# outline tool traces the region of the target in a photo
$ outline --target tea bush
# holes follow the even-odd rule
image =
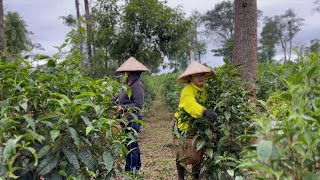
[[[127,123],[122,119],[116,119],[114,106],[110,99],[121,89],[130,89],[106,77],[96,80],[82,76],[79,71],[74,68],[73,60],[66,60],[58,63],[54,57],[41,57],[48,60],[47,65],[41,69],[35,69],[23,59],[18,59],[19,62],[8,63],[2,60],[0,66],[0,176],[7,178],[16,178],[20,177],[53,179],[60,178],[70,179],[109,178],[116,173],[115,162],[124,157],[127,152],[124,143],[128,135],[116,124],[120,122]],[[116,133],[115,128],[119,128],[120,133]]]
[[[245,156],[239,168],[246,169],[251,176],[261,179],[288,179],[292,180],[297,179],[301,180],[304,179],[319,179],[320,173],[320,88],[320,54],[311,54],[306,57],[300,57],[301,61],[292,65],[296,68],[296,73],[291,74],[288,78],[280,78],[281,82],[285,85],[287,90],[275,93],[270,97],[266,103],[262,102],[266,110],[254,119],[254,123],[258,128],[254,137],[258,139],[256,146],[248,146],[243,152]]]
[[[169,74],[161,75],[161,77],[160,81],[163,85],[163,95],[166,105],[170,107],[168,108],[173,112],[177,110],[177,107],[179,103],[180,95],[181,91],[184,86],[183,84],[177,82],[178,75],[175,73],[171,73]]]
[[[296,73],[297,71],[297,67],[294,62],[289,61],[282,63],[278,62],[264,63],[259,63],[258,78],[259,76],[257,83],[256,81],[257,93],[257,97],[259,100],[263,100],[265,101],[276,91],[280,92],[288,89],[281,79],[286,79],[291,75]]]
[[[144,115],[148,114],[148,113],[150,110],[155,99],[156,93],[156,86],[157,86],[152,76],[144,75],[143,74],[141,80],[145,88],[145,98]]]
[[[211,78],[208,82],[207,93],[208,95],[206,105],[208,109],[213,108],[218,115],[218,120],[210,125],[210,128],[206,128],[204,132],[202,131],[200,135],[203,139],[206,154],[204,162],[205,170],[202,177],[209,179],[225,179],[229,177],[233,178],[242,176],[242,172],[235,169],[238,164],[241,157],[240,152],[249,142],[245,139],[238,139],[239,136],[253,133],[255,127],[252,127],[250,118],[254,115],[254,109],[248,100],[248,96],[249,92],[246,92],[243,88],[243,84],[241,80],[239,70],[237,67],[229,65],[225,65],[216,69],[216,77]]]
[[[201,118],[195,119],[186,113],[181,113],[182,121],[189,121],[189,130],[179,133],[175,130],[175,135],[179,137],[183,137],[191,131],[194,135],[194,140],[198,140],[196,146],[198,150],[202,148],[205,155],[203,164],[204,170],[202,174],[202,179],[221,179],[234,178],[243,174],[236,168],[239,164],[241,150],[249,143],[247,139],[238,139],[237,137],[241,135],[252,134],[254,130],[251,124],[250,118],[254,114],[253,109],[247,99],[248,92],[244,91],[238,70],[236,67],[229,65],[225,65],[218,68],[217,71],[216,76],[209,79],[207,85],[207,102],[203,105],[208,109],[213,109],[218,115],[218,121],[212,122]]]

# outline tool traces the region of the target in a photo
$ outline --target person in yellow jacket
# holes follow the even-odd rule
[[[211,69],[197,62],[192,62],[182,74],[178,77],[177,81],[181,83],[188,83],[183,89],[181,93],[179,105],[178,107],[179,111],[175,113],[175,117],[177,126],[180,132],[188,130],[190,121],[183,122],[180,116],[181,111],[184,111],[194,118],[203,118],[214,122],[217,118],[217,114],[212,110],[208,110],[202,105],[206,100],[207,97],[205,87],[205,82],[208,76],[213,73]],[[177,160],[176,164],[178,173],[178,179],[183,180],[185,175],[185,170],[184,165],[192,164],[192,173],[194,179],[199,179],[200,172],[201,168],[202,151],[196,151],[195,146],[191,143],[193,139],[189,139],[189,142],[187,142],[187,146],[180,144],[179,146],[180,150],[177,154]],[[190,157],[183,157],[188,159],[182,160],[181,155],[181,151],[184,156],[187,154]]]

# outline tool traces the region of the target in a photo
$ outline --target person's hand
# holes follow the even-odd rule
[[[216,121],[217,120],[217,116],[219,116],[212,110],[204,110],[203,113],[203,117],[207,119],[212,121]]]

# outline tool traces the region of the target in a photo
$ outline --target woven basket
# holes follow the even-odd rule
[[[196,151],[196,147],[197,141],[193,144],[193,138],[183,139],[185,140],[181,139],[174,138],[173,143],[174,141],[175,146],[175,150],[174,150],[176,155],[177,161],[185,165],[194,164],[199,164],[202,162],[203,150],[203,149]]]

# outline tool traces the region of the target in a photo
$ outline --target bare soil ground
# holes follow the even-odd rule
[[[150,113],[145,119],[147,121],[147,125],[141,129],[140,138],[140,145],[142,161],[142,166],[141,170],[144,174],[144,178],[147,180],[170,180],[177,179],[177,175],[175,163],[175,157],[173,153],[173,147],[171,129],[171,118],[173,117],[173,113],[169,112],[162,99],[162,95],[157,91],[157,96]]]

